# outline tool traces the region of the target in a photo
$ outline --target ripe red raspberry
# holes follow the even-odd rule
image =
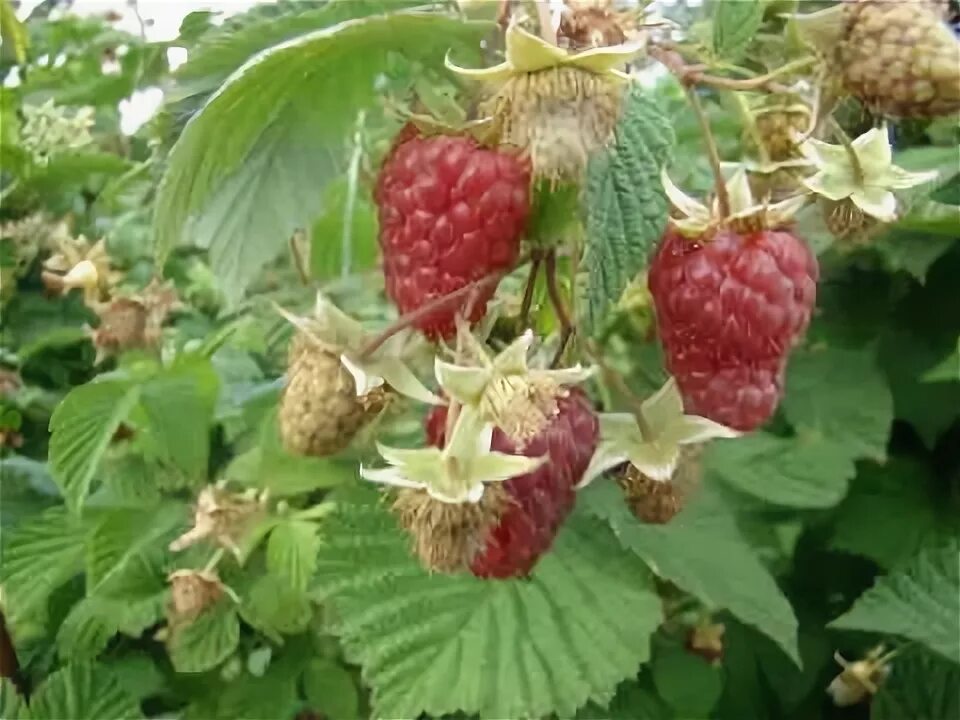
[[[518,258],[521,237],[529,209],[529,170],[523,162],[512,155],[484,148],[468,136],[421,136],[407,127],[382,167],[374,193],[379,212],[379,240],[383,255],[387,294],[404,314],[492,273],[509,270]],[[452,336],[455,317],[468,300],[461,301],[418,320],[416,326],[431,338]],[[477,295],[469,321],[475,322],[482,318],[496,287],[488,286]]]
[[[547,456],[548,460],[534,472],[507,480],[502,484],[511,502],[494,527],[488,531],[481,548],[470,563],[470,570],[475,576],[485,578],[506,578],[527,576],[537,561],[550,547],[562,523],[573,509],[575,498],[575,486],[586,470],[597,445],[599,430],[598,420],[586,395],[578,388],[564,388],[564,394],[557,398],[558,413],[541,433],[520,447],[499,429],[494,430],[492,445],[494,451],[531,457]],[[427,439],[431,444],[442,447],[447,413],[446,407],[437,407],[428,416],[426,422]]]
[[[669,372],[675,377],[683,395],[687,412],[698,414],[740,431],[751,431],[766,422],[775,411],[781,394],[787,358],[793,345],[806,331],[815,301],[818,270],[816,258],[802,240],[788,230],[764,230],[742,234],[726,227],[705,241],[685,238],[672,229],[668,230],[651,265],[648,280],[656,309],[658,326]]]

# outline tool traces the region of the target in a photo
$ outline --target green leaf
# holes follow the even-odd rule
[[[339,277],[344,266],[343,252],[344,248],[343,237],[347,230],[345,226],[348,185],[347,180],[334,180],[327,188],[324,203],[324,211],[313,225],[311,233],[310,260],[310,273],[313,278],[324,281]],[[352,272],[361,272],[374,266],[378,253],[376,212],[370,197],[362,188],[358,188],[352,212],[350,232],[350,261],[348,265]]]
[[[578,718],[585,720],[596,720],[601,717],[613,720],[671,720],[675,717],[669,708],[653,689],[636,682],[627,682],[620,685],[616,695],[610,703],[607,713],[591,712],[578,714]]]
[[[22,64],[26,59],[26,52],[29,47],[29,35],[25,27],[19,20],[14,9],[9,0],[0,0],[0,38],[2,38],[4,54],[10,53],[17,63]]]
[[[659,694],[676,712],[679,717],[688,718],[708,717],[721,696],[723,683],[719,669],[712,665],[703,658],[680,647],[680,646],[658,649],[652,665],[653,678]]]
[[[281,635],[290,635],[303,632],[310,622],[313,610],[309,598],[303,590],[291,586],[285,579],[268,573],[259,577],[244,595],[243,602],[240,611],[244,620],[279,642]]]
[[[70,661],[81,661],[92,660],[104,650],[113,636],[119,631],[113,614],[116,610],[115,606],[98,598],[85,598],[74,605],[58,629],[56,641],[59,655],[62,659]]]
[[[121,686],[134,697],[141,700],[158,695],[166,688],[166,679],[152,656],[142,651],[128,651],[104,663],[116,677]]]
[[[960,206],[960,174],[956,174],[948,181],[941,186],[936,192],[931,195],[931,199],[939,203]]]
[[[396,52],[427,63],[440,63],[451,46],[479,42],[488,25],[462,22],[437,14],[400,13],[349,21],[290,40],[260,54],[236,71],[188,124],[170,154],[168,167],[159,190],[155,216],[157,252],[161,259],[183,241],[209,250],[210,262],[230,300],[237,300],[254,277],[283,249],[295,230],[309,225],[322,209],[322,186],[340,173],[343,140],[359,110],[373,104],[379,95],[375,80],[386,68],[389,54]]]
[[[11,681],[5,677],[0,677],[0,718],[7,720],[30,720],[30,715],[29,710],[25,701]]]
[[[760,0],[722,0],[713,4],[713,50],[717,56],[727,61],[736,61],[744,54],[762,24],[765,4]]]
[[[279,523],[272,531],[267,544],[267,555],[266,559],[268,571],[284,579],[294,588],[301,590],[306,589],[315,572],[320,541],[317,532],[317,526],[311,522],[287,519]]]
[[[178,503],[170,503],[143,511],[124,509],[104,512],[90,532],[86,542],[86,579],[88,595],[96,594],[114,575],[123,573],[128,563],[144,550],[158,546],[163,546],[188,515],[186,508]]]
[[[190,51],[189,61],[175,72],[176,85],[172,97],[175,102],[187,97],[212,92],[227,79],[229,75],[255,54],[272,46],[308,32],[335,25],[343,21],[419,4],[419,0],[338,0],[322,3],[299,2],[280,3],[278,7],[256,7],[244,15],[229,19],[223,26],[206,33]]]
[[[268,490],[273,497],[286,497],[298,495],[315,490],[334,487],[357,478],[357,463],[338,458],[315,458],[290,454],[282,447],[275,411],[271,411],[263,421],[259,446],[236,458],[226,472],[226,476],[243,484]]]
[[[83,569],[84,530],[77,520],[61,507],[55,507],[32,519],[25,521],[14,530],[2,535],[2,562],[0,566],[0,575],[5,595],[5,609],[13,619],[43,607],[51,593]]]
[[[341,666],[329,660],[315,659],[310,662],[303,674],[303,685],[307,703],[312,710],[321,713],[332,720],[353,720],[359,716],[359,699],[356,685],[351,675]]]
[[[849,457],[865,457],[879,461],[884,461],[893,417],[893,396],[877,364],[875,349],[851,350],[831,347],[792,354],[788,370],[787,387],[782,403],[787,419],[798,429],[815,430],[823,437],[847,449]]]
[[[437,716],[458,711],[494,718],[573,714],[586,701],[609,702],[619,681],[632,676],[649,655],[649,636],[661,620],[660,603],[643,564],[620,549],[608,529],[580,511],[567,521],[549,553],[541,559],[529,580],[483,581],[468,575],[448,576],[427,573],[408,555],[409,540],[399,531],[374,490],[364,488],[340,496],[336,513],[324,519],[325,538],[319,554],[318,596],[331,603],[338,619],[334,631],[340,635],[349,659],[363,665],[365,681],[373,688],[374,715],[389,717],[414,717],[423,712]]]
[[[917,642],[955,662],[960,664],[960,645],[956,642],[960,634],[960,535],[946,541],[925,547],[907,564],[882,577],[856,601],[850,610],[829,624],[832,628],[900,635]]]
[[[797,638],[797,621],[790,605],[756,554],[743,539],[730,512],[715,493],[704,489],[684,510],[667,525],[649,525],[641,523],[631,514],[616,484],[597,482],[579,494],[578,504],[609,523],[621,544],[644,559],[654,572],[716,609],[726,609],[744,622],[755,627],[776,642],[792,660],[798,661]]]
[[[208,469],[209,436],[219,383],[215,370],[206,358],[192,358],[166,370],[142,386],[141,403],[149,421],[149,441],[156,449],[161,459],[172,464],[183,473],[187,484],[200,485],[207,479]]]
[[[940,363],[923,375],[923,382],[960,382],[960,338],[958,338],[957,348],[953,351]]]
[[[31,716],[36,720],[117,720],[143,717],[138,704],[122,687],[110,671],[100,665],[78,663],[70,664],[48,676],[32,696],[30,706]]]
[[[915,555],[920,547],[931,542],[937,534],[950,532],[952,507],[936,495],[936,478],[929,467],[917,461],[903,457],[895,457],[883,466],[871,464],[863,465],[851,487],[850,494],[837,510],[836,529],[830,547],[867,557],[884,567],[891,568]]]
[[[730,442],[716,443],[709,448],[705,466],[734,489],[773,504],[799,508],[827,508],[838,504],[846,494],[848,481],[856,475],[856,468],[846,447],[818,437],[787,439],[760,432]]]
[[[946,431],[960,414],[960,383],[945,384],[924,382],[923,376],[938,365],[949,350],[939,343],[935,343],[915,330],[897,329],[887,333],[881,340],[880,358],[893,393],[896,417],[912,424],[928,447],[932,448],[942,432]]]
[[[167,643],[171,661],[175,670],[180,673],[198,673],[205,672],[217,666],[235,651],[239,643],[240,623],[233,601],[225,597],[213,606],[207,609],[192,623],[175,631]]]
[[[871,245],[883,258],[888,268],[892,271],[904,270],[920,282],[924,282],[927,272],[933,263],[951,248],[956,243],[956,237],[948,234],[941,235],[927,234],[913,229],[896,227],[878,239]]]
[[[84,385],[73,389],[55,410],[50,421],[51,436],[49,453],[51,473],[63,493],[69,510],[78,511],[83,504],[100,461],[118,427],[129,415],[139,397],[139,387],[119,379]]]
[[[936,720],[960,717],[960,670],[958,666],[944,661],[939,656],[912,649],[898,656],[893,662],[891,673],[872,702],[870,720],[906,720],[910,718]]]
[[[616,141],[612,149],[593,158],[588,173],[586,200],[587,206],[587,242],[583,263],[587,273],[583,319],[590,334],[598,330],[611,305],[617,301],[628,283],[646,266],[651,249],[660,238],[667,222],[669,206],[660,181],[661,168],[670,161],[675,137],[669,121],[650,95],[636,88],[626,96],[624,112],[616,132]]]

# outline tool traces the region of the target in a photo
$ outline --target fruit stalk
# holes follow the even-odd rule
[[[816,58],[803,58],[787,64],[764,75],[740,80],[707,74],[703,71],[704,65],[691,65],[685,64],[680,54],[666,45],[649,47],[649,55],[665,66],[669,70],[685,85],[706,85],[719,89],[742,91],[762,91],[770,93],[782,93],[789,89],[777,81],[781,76],[807,69],[817,62]]]
[[[414,324],[420,319],[457,303],[471,293],[495,286],[507,274],[515,268],[504,271],[496,271],[474,281],[454,291],[439,297],[402,316],[376,336],[364,347],[359,356],[361,360],[368,358],[390,338],[398,332]],[[515,267],[520,267],[531,260],[528,256],[520,259]]]
[[[687,88],[687,96],[700,124],[714,178],[720,219],[726,219],[730,214],[730,202],[725,180],[721,168],[721,162],[717,145],[706,113],[695,88]]]
[[[574,326],[560,294],[556,277],[556,250],[550,250],[545,259],[545,269],[548,294],[560,325],[561,331],[558,348],[551,364],[552,369],[558,367],[568,343],[574,331]]]
[[[528,328],[530,310],[536,283],[542,261],[542,257],[536,252],[531,255],[531,266],[522,301],[519,315],[521,327],[524,329]]]

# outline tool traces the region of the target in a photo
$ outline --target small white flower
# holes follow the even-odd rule
[[[819,171],[802,182],[812,192],[833,201],[849,200],[866,214],[887,223],[897,220],[897,201],[893,190],[910,188],[933,180],[937,177],[937,171],[912,173],[892,164],[892,148],[889,142],[887,127],[871,129],[851,142],[852,148],[860,170],[855,167],[850,152],[841,145],[834,145],[815,139],[809,139],[801,145],[802,152]]]
[[[491,451],[493,425],[484,422],[480,415],[469,408],[463,407],[447,444],[443,450],[433,447],[413,450],[391,448],[378,444],[378,451],[390,466],[380,469],[360,468],[361,476],[370,481],[402,488],[425,490],[431,497],[439,501],[455,504],[480,502],[486,483],[502,482],[512,477],[529,473],[537,469],[546,459],[504,454]]]
[[[682,446],[704,442],[716,438],[737,438],[740,433],[704,417],[684,414],[681,396],[675,380],[671,377],[658,392],[643,402],[641,409],[646,429],[642,431],[635,416],[628,413],[613,413],[600,415],[600,441],[588,469],[578,487],[583,487],[608,470],[628,461],[642,473],[655,481],[666,482],[672,478],[680,459]]]

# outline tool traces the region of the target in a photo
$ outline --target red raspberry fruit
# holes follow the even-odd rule
[[[793,345],[806,331],[815,302],[818,267],[815,257],[803,241],[788,230],[764,230],[742,234],[725,227],[706,240],[687,239],[672,229],[666,234],[649,269],[648,284],[654,300],[660,337],[665,352],[667,369],[676,378],[688,412],[704,416],[740,431],[751,431],[766,422],[775,411],[781,395],[787,358]]]
[[[407,313],[489,274],[509,270],[518,258],[521,237],[529,210],[529,169],[521,160],[509,154],[484,148],[471,138],[463,136],[421,136],[407,126],[380,171],[374,195],[379,211],[379,240],[383,255],[387,293],[402,313]],[[454,318],[469,299],[465,299],[419,319],[415,324],[430,338],[448,337],[455,332]],[[475,322],[482,318],[496,287],[487,285],[476,296],[469,321]]]
[[[575,500],[575,485],[579,482],[587,468],[598,443],[599,424],[588,398],[580,388],[565,388],[564,394],[557,398],[558,413],[541,433],[520,447],[499,429],[494,430],[491,449],[498,452],[534,457],[547,456],[547,462],[532,473],[507,479],[503,484],[511,502],[484,539],[481,547],[470,563],[470,571],[477,577],[498,579],[527,576],[540,557],[549,549],[561,525],[573,508]],[[437,407],[427,416],[426,427],[428,442],[442,448],[447,412],[445,407]]]

